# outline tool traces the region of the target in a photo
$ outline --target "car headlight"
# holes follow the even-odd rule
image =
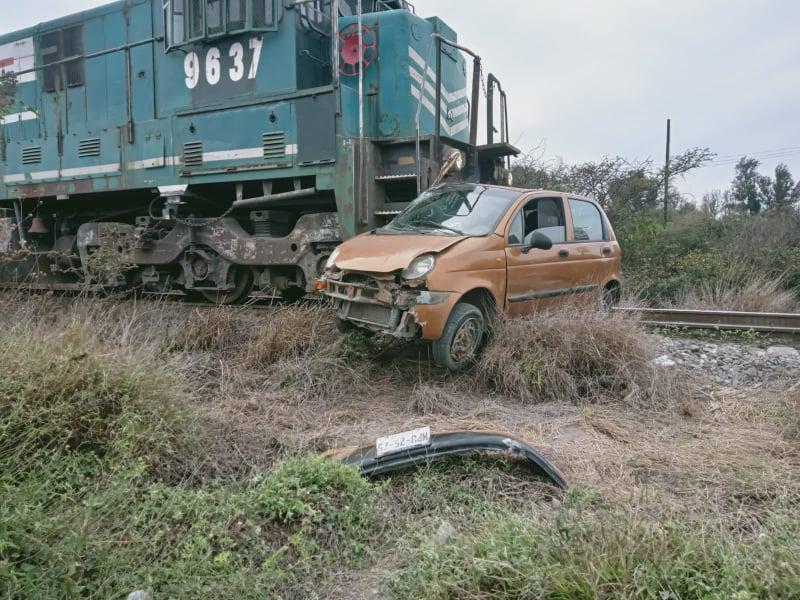
[[[414,280],[419,279],[427,275],[435,268],[436,260],[434,256],[429,254],[430,255],[423,255],[413,260],[407,269],[402,270],[402,278],[409,280]]]
[[[327,270],[333,269],[335,266],[335,262],[338,257],[340,253],[339,249],[337,247],[332,253],[328,259],[326,263],[325,268]]]

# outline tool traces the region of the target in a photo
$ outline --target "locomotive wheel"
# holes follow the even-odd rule
[[[213,304],[222,305],[228,305],[241,303],[247,298],[252,290],[254,279],[252,270],[248,268],[237,266],[232,266],[229,271],[228,278],[233,285],[231,289],[225,291],[211,290],[196,290],[204,299]]]

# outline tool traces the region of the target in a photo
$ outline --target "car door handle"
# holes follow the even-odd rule
[[[603,248],[602,249],[602,254],[607,256],[612,254],[612,248],[610,247],[605,247]]]
[[[564,258],[570,257],[569,256],[570,254],[568,250],[567,249],[563,249],[559,251],[559,257]]]

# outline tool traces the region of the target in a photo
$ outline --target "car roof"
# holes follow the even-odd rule
[[[598,204],[595,199],[585,196],[570,192],[544,189],[545,188],[523,188],[511,186],[505,186],[490,184],[478,184],[488,188],[496,188],[516,191],[521,194],[536,194],[537,196],[556,195],[566,194],[571,198],[579,200],[583,200]]]

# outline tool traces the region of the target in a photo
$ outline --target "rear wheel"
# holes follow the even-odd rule
[[[433,343],[432,348],[434,360],[439,365],[452,371],[461,371],[470,367],[477,361],[487,330],[485,316],[479,308],[469,303],[463,302],[458,304],[453,308],[441,338]]]
[[[602,312],[611,312],[615,306],[619,303],[619,289],[613,285],[609,285],[602,291],[598,299],[597,308]]]
[[[213,304],[222,305],[228,305],[241,303],[248,297],[252,290],[254,280],[253,271],[249,268],[238,266],[233,266],[229,269],[228,276],[228,281],[232,286],[230,289],[222,291],[218,290],[197,290],[205,300]]]

